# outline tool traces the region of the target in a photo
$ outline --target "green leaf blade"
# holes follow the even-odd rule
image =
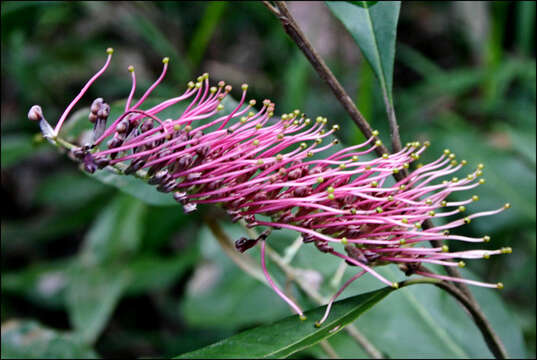
[[[70,333],[63,333],[45,327],[35,321],[21,320],[11,320],[2,324],[1,349],[1,358],[54,358],[58,359],[81,358],[98,358],[97,354],[87,345],[80,342]]]
[[[75,269],[71,283],[67,290],[66,299],[70,320],[75,330],[75,334],[80,341],[87,343],[94,343],[105,327],[122,294],[129,284],[131,280],[130,273],[124,270],[107,267],[99,268],[94,267],[90,268],[81,268]]]
[[[304,321],[300,321],[297,316],[291,316],[273,324],[249,330],[204,348],[177,357],[180,358],[283,358],[313,345],[338,333],[346,325],[352,322],[394,290],[393,288],[382,288],[382,289],[359,295],[337,302],[333,306],[328,321],[318,328],[314,324],[324,315],[325,305],[304,313],[308,318]]]
[[[396,1],[381,2],[374,4],[370,4],[366,1],[360,1],[361,5],[357,6],[356,2],[336,1],[338,2],[325,2],[332,12],[343,24],[355,40],[379,80],[385,96],[386,96],[393,107],[392,92],[393,72],[395,53],[396,30],[400,9],[400,2]]]

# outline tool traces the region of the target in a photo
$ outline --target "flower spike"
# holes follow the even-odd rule
[[[360,268],[359,272],[343,285],[330,300],[318,327],[326,320],[333,302],[349,284],[368,273],[388,286],[396,287],[397,283],[383,277],[374,268],[379,265],[396,264],[408,275],[416,274],[437,279],[465,282],[472,285],[502,289],[503,283],[493,284],[435,274],[422,265],[429,264],[463,267],[466,259],[487,259],[491,256],[511,253],[511,248],[450,252],[447,244],[432,248],[425,245],[432,240],[482,243],[490,241],[490,236],[473,237],[451,233],[452,230],[484,216],[492,216],[510,208],[509,203],[495,210],[470,214],[468,207],[480,198],[475,195],[463,201],[449,201],[450,194],[473,189],[483,183],[483,163],[467,176],[455,174],[468,163],[464,160],[459,162],[448,148],[434,161],[422,164],[392,186],[391,177],[419,159],[430,143],[410,142],[399,152],[371,159],[371,154],[381,143],[376,129],[364,143],[344,148],[324,157],[317,156],[335,145],[337,141],[326,141],[340,126],[327,127],[327,118],[318,116],[314,122],[299,110],[274,117],[275,105],[269,100],[264,100],[259,110],[255,110],[255,100],[247,100],[248,84],[241,85],[242,94],[238,105],[225,112],[223,101],[232,89],[222,81],[212,87],[207,73],[189,83],[183,94],[150,107],[144,106],[148,97],[163,80],[167,71],[169,59],[164,57],[162,73],[136,103],[131,106],[136,88],[134,67],[128,68],[132,78],[132,87],[127,99],[124,112],[107,122],[111,107],[99,97],[91,104],[89,120],[94,123],[92,143],[79,146],[70,145],[56,137],[65,119],[90,86],[108,68],[113,51],[109,49],[106,63],[88,82],[66,108],[54,130],[46,121],[39,106],[32,106],[27,117],[39,123],[45,137],[69,149],[71,157],[90,173],[111,165],[125,175],[134,174],[144,178],[160,192],[169,193],[182,206],[185,213],[195,212],[201,204],[218,204],[226,210],[233,221],[244,220],[248,227],[263,226],[269,229],[290,229],[300,233],[304,243],[312,243],[319,251],[343,259],[348,265]],[[265,263],[267,234],[257,239],[239,239],[235,244],[238,251],[243,252],[258,244],[261,248],[261,265],[268,284],[303,319],[303,312],[271,279]],[[183,112],[169,118],[162,118],[162,111],[188,98],[190,102]],[[432,228],[424,229],[421,224],[429,218],[452,218]]]

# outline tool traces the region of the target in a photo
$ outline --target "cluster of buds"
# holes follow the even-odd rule
[[[419,167],[407,176],[391,185],[389,180],[393,175],[410,168],[411,163],[418,159],[429,143],[410,142],[399,152],[375,158],[370,156],[381,144],[376,130],[365,143],[344,148],[324,157],[315,156],[336,145],[337,140],[325,141],[339,128],[337,124],[329,128],[324,116],[311,120],[298,110],[274,118],[274,103],[265,99],[259,110],[254,110],[255,100],[246,101],[247,85],[242,85],[242,96],[237,106],[230,113],[224,112],[222,101],[231,91],[231,86],[222,82],[210,87],[208,74],[201,75],[196,82],[189,82],[187,89],[183,94],[143,110],[139,108],[167,73],[168,61],[165,57],[162,74],[137,102],[133,104],[136,82],[134,67],[128,67],[132,77],[132,87],[123,112],[106,127],[110,108],[100,97],[91,104],[89,120],[95,124],[91,143],[69,148],[72,158],[81,162],[86,171],[93,172],[108,166],[120,167],[125,175],[134,174],[145,179],[159,191],[171,194],[187,213],[195,211],[198,204],[221,204],[234,221],[243,220],[249,227],[262,226],[270,230],[285,228],[300,232],[304,243],[313,243],[319,251],[338,257],[362,270],[341,287],[329,304],[353,281],[367,272],[389,286],[398,286],[374,270],[376,265],[397,264],[407,273],[489,287],[502,288],[502,283],[492,284],[435,274],[425,268],[424,264],[463,267],[463,259],[487,258],[493,255],[512,252],[510,248],[449,252],[448,246],[432,247],[426,246],[431,240],[474,242],[489,242],[489,235],[477,238],[453,234],[449,230],[468,223],[475,218],[496,214],[508,208],[509,203],[496,210],[477,213],[450,220],[454,216],[465,212],[467,204],[479,200],[475,195],[464,201],[449,201],[448,196],[455,192],[470,190],[485,182],[481,164],[462,178],[445,179],[466,165],[466,161],[457,161],[454,154],[447,150],[435,161]],[[105,70],[113,54],[109,48],[106,64],[86,85],[64,112],[54,130],[46,122],[39,106],[30,109],[29,119],[45,122],[49,137],[54,140],[70,111],[90,86]],[[302,310],[278,288],[271,279],[265,265],[265,243],[269,230],[256,239],[241,238],[236,243],[237,250],[243,252],[259,243],[261,247],[262,267],[269,283],[278,294],[303,318]],[[160,119],[159,115],[163,110],[189,98],[190,104],[174,118]],[[442,225],[422,229],[423,222],[435,218],[447,218]]]

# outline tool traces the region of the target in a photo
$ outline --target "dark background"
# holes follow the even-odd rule
[[[38,128],[25,117],[31,105],[40,104],[52,125],[85,82],[103,64],[107,46],[116,49],[111,67],[81,101],[79,109],[98,96],[112,101],[126,98],[131,85],[126,66],[135,65],[140,89],[149,86],[160,73],[162,56],[171,57],[168,77],[156,92],[163,98],[182,92],[188,81],[207,71],[214,81],[222,79],[234,86],[232,93],[237,98],[241,84],[248,81],[250,98],[274,100],[277,114],[299,108],[312,116],[322,115],[341,125],[345,144],[361,142],[363,137],[271,13],[260,2],[2,2],[1,161],[2,202],[1,249],[2,287],[1,317],[3,326],[14,319],[32,319],[48,327],[64,331],[72,329],[73,306],[87,295],[91,304],[108,301],[112,304],[103,316],[103,332],[93,340],[95,351],[102,356],[171,356],[203,346],[250,327],[281,318],[289,312],[274,295],[271,308],[248,309],[241,297],[255,296],[243,288],[252,281],[224,259],[199,215],[209,213],[229,223],[217,210],[206,208],[187,218],[178,207],[149,206],[88,177],[49,144],[38,141]],[[522,330],[528,357],[535,357],[535,255],[536,251],[535,140],[535,4],[529,2],[475,3],[449,2],[435,3],[411,2],[401,5],[394,76],[394,100],[403,142],[430,139],[429,160],[448,147],[474,165],[483,161],[487,183],[478,190],[481,201],[468,207],[471,212],[497,208],[510,201],[511,211],[474,221],[463,230],[470,235],[491,235],[490,249],[511,245],[514,254],[469,262],[468,268],[485,281],[502,281],[506,288],[500,293],[513,325]],[[289,4],[300,25],[374,128],[389,134],[378,83],[350,36],[322,2]],[[92,257],[103,256],[106,266],[131,270],[135,280],[127,286],[106,285],[109,268],[103,266],[94,274],[77,274],[76,266]],[[197,296],[228,271],[236,276],[224,284],[218,283],[201,302]],[[67,290],[70,281],[76,282],[78,291]],[[105,296],[121,288],[121,297]]]

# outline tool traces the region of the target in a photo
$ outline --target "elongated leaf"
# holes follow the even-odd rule
[[[364,7],[371,7],[377,3],[379,2],[377,1],[347,1],[347,2],[363,8]]]
[[[289,308],[272,290],[237,267],[221,249],[217,241],[206,226],[199,231],[197,241],[204,261],[199,264],[187,287],[185,296],[181,303],[181,312],[184,319],[190,327],[203,328],[211,327],[221,329],[238,329],[263,323],[270,323],[282,318],[289,314]],[[227,224],[224,228],[225,233],[232,239],[237,239],[246,235],[243,229],[237,224]],[[250,250],[248,256],[257,256],[259,252],[257,247]]]
[[[197,259],[197,254],[192,248],[179,255],[169,258],[141,256],[126,264],[133,275],[132,277],[136,281],[131,281],[127,290],[128,295],[145,293],[167,288],[191,267]]]
[[[478,329],[467,314],[461,309],[461,305],[447,293],[433,286],[427,285],[416,285],[398,290],[357,319],[354,324],[371,343],[390,358],[414,358],[419,357],[416,353],[417,346],[414,340],[420,339],[419,349],[422,357],[444,358],[465,357],[476,357],[480,358],[492,356]],[[525,351],[521,330],[510,314],[509,309],[502,301],[497,290],[477,287],[471,287],[483,310],[506,346],[509,354],[514,357],[524,357]],[[333,295],[342,284],[356,274],[356,268],[348,267],[338,286],[331,284],[333,275],[340,263],[318,251],[314,246],[303,245],[297,253],[292,264],[301,268],[314,268],[322,274],[324,279],[320,292],[327,297]],[[352,296],[377,289],[380,281],[372,276],[366,275],[353,283],[341,294],[341,298]],[[341,357],[351,353],[360,354],[358,346],[351,340],[340,341],[330,338],[330,343]],[[401,281],[405,279],[404,275],[394,264],[375,268],[380,274],[391,281]],[[272,234],[268,243],[272,245],[290,243],[297,237],[292,231],[281,230]],[[478,280],[482,279],[462,269],[464,277]],[[339,346],[347,346],[354,343],[355,348],[340,349]],[[502,276],[496,280],[510,283],[508,279]],[[317,353],[318,349],[308,349],[308,353]],[[342,334],[337,336],[345,338],[346,334]],[[489,230],[485,233],[495,233]]]
[[[73,270],[73,274],[70,285],[67,290],[67,304],[70,320],[75,330],[77,336],[85,343],[93,343],[104,328],[123,292],[129,284],[130,278],[130,273],[125,269],[98,267],[86,268],[80,267]]]
[[[14,294],[22,297],[42,307],[57,309],[63,309],[66,304],[66,289],[71,285],[73,276],[78,276],[76,271],[71,271],[78,259],[74,258],[32,265],[19,271],[3,272],[1,279],[1,290],[6,294]],[[126,295],[133,295],[165,289],[170,286],[193,265],[197,258],[197,253],[193,247],[176,256],[170,257],[162,257],[154,255],[140,255],[121,265],[132,274],[131,278],[137,281],[130,281],[126,290]]]
[[[394,290],[393,288],[383,288],[378,290],[346,299],[338,302],[333,305],[330,316],[326,322],[319,328],[315,327],[315,322],[321,318],[325,310],[325,306],[306,312],[307,320],[301,322],[297,316],[291,316],[273,324],[249,330],[199,350],[182,355],[177,358],[283,358],[317,343],[334,335],[342,330],[344,326],[350,323]]]
[[[123,259],[135,253],[140,243],[142,234],[142,225],[145,213],[145,205],[132,197],[121,195],[116,198],[99,216],[88,233],[78,261],[71,272],[71,280],[66,292],[66,301],[71,322],[77,334],[86,342],[94,342],[106,324],[117,303],[121,297],[132,279],[132,274],[129,267],[117,263],[118,259]]]
[[[518,20],[516,24],[517,25],[516,38],[517,47],[523,54],[527,56],[531,54],[532,45],[535,37],[535,22],[536,6],[535,2],[520,2],[516,4],[516,11]]]
[[[40,205],[47,205],[55,208],[68,209],[77,209],[92,201],[92,200],[110,193],[112,189],[83,175],[77,169],[73,168],[68,170],[46,176],[40,184],[36,192],[35,202]]]
[[[103,210],[87,234],[81,254],[81,259],[85,265],[90,265],[98,264],[121,257],[135,253],[140,243],[142,236],[142,226],[145,214],[146,206],[138,200],[126,195],[119,194],[110,205]]]
[[[141,179],[131,176],[120,175],[108,167],[91,174],[87,175],[109,185],[116,187],[121,191],[137,198],[148,204],[153,205],[164,206],[177,205],[177,202],[173,200],[172,194],[163,193],[156,190],[156,187],[148,184]]]
[[[2,168],[10,166],[14,164],[18,161],[28,156],[33,152],[32,141],[31,136],[24,134],[16,135],[2,136]]]
[[[67,270],[72,264],[72,260],[59,260],[41,264],[35,264],[19,271],[7,272],[3,272],[1,276],[1,290],[6,294],[16,294],[44,307],[60,308],[63,306],[65,289],[70,281],[70,274]]]
[[[2,168],[6,168],[11,166],[24,159],[30,156],[35,152],[36,148],[33,143],[31,136],[26,134],[16,134],[10,135],[2,136],[1,143],[1,164]]]
[[[15,320],[11,320],[2,324],[1,333],[1,358],[54,358],[58,359],[81,358],[97,358],[97,354],[88,346],[77,340],[72,334],[59,332],[45,327],[34,321]]]
[[[326,4],[334,14],[345,26],[357,43],[366,59],[373,69],[381,84],[384,93],[393,107],[392,92],[393,68],[394,64],[395,50],[396,30],[400,7],[400,2],[394,1],[380,2],[372,5],[367,1],[353,1],[352,3],[344,1],[330,2],[327,1]],[[356,5],[360,2],[360,6]]]
[[[213,36],[224,11],[228,4],[224,1],[218,2],[208,2],[205,9],[201,22],[196,29],[191,41],[189,52],[189,56],[193,65],[198,66],[212,37]]]

